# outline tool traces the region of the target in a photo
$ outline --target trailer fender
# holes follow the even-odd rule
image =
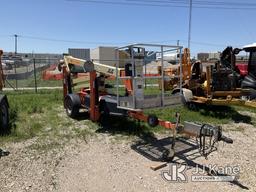
[[[6,103],[9,109],[9,103],[7,98],[6,95],[0,95],[0,104],[2,101],[6,102]]]
[[[191,90],[184,88],[182,88],[182,102],[185,104],[191,102],[193,98],[193,94]],[[178,87],[176,90],[175,88],[172,92],[173,95],[178,94],[180,93],[180,89]]]
[[[184,88],[182,88],[182,90],[183,96],[186,102],[186,103],[191,102],[193,98],[193,94],[191,90]]]

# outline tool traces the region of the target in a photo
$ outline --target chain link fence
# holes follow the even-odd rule
[[[58,63],[60,58],[37,58],[15,59],[7,59],[2,56],[2,62],[3,70],[5,77],[5,90],[12,90],[33,89],[36,91],[39,89],[45,89],[60,88],[62,85],[62,73],[58,71]]]

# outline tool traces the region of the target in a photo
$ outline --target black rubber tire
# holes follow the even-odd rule
[[[103,100],[104,101],[100,101],[100,110],[101,114],[103,114],[109,116],[109,112],[110,114],[109,109],[105,101]]]
[[[255,88],[253,92],[250,96],[250,100],[256,100],[256,92]]]
[[[158,116],[153,115],[149,115],[147,121],[149,126],[154,127],[156,127],[158,125],[159,121],[157,117]]]
[[[109,125],[108,122],[110,118],[109,110],[105,101],[101,101],[100,106],[100,117],[99,121],[102,126],[107,126]]]
[[[8,103],[6,98],[5,98],[1,100],[0,103],[0,126],[1,124],[0,129],[0,133],[3,134],[1,133],[6,133],[8,131],[9,127],[9,108]]]
[[[66,96],[64,102],[64,106],[66,110],[67,115],[72,118],[74,118],[78,117],[79,113],[79,108],[80,110],[81,104],[80,97],[76,94],[70,94]]]

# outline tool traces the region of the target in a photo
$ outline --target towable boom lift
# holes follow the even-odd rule
[[[194,124],[196,123],[186,122],[183,127],[180,123],[180,116],[178,112],[176,115],[176,122],[172,122],[159,119],[154,115],[147,115],[143,113],[143,109],[159,107],[167,107],[181,102],[181,94],[172,95],[164,93],[164,88],[161,90],[160,97],[152,95],[146,95],[144,91],[145,88],[144,81],[151,78],[161,80],[163,81],[165,77],[162,75],[155,77],[147,77],[143,72],[143,62],[146,56],[146,47],[151,47],[160,48],[160,53],[163,57],[164,49],[177,51],[181,53],[183,47],[164,45],[134,44],[116,49],[116,53],[125,49],[129,56],[129,57],[125,59],[125,65],[123,69],[119,67],[120,63],[118,60],[114,61],[116,65],[111,66],[93,61],[88,61],[72,57],[68,55],[64,55],[64,60],[60,61],[59,68],[63,73],[63,85],[64,107],[66,109],[67,115],[73,118],[77,117],[81,108],[86,109],[89,113],[90,120],[97,122],[101,120],[103,116],[117,115],[127,117],[146,122],[153,127],[158,125],[167,129],[171,129],[173,134],[173,143],[170,150],[167,151],[164,158],[171,159],[174,157],[175,151],[174,152],[176,134],[181,133],[196,137],[203,138],[202,142],[199,147],[202,152],[202,155],[207,156],[212,150],[215,143],[222,140],[228,143],[232,143],[232,140],[222,135],[222,131],[220,127],[215,127],[210,125]],[[84,77],[81,77],[79,81],[79,75],[89,73],[89,87],[82,87],[79,92],[75,93],[73,91],[73,85],[77,84]],[[115,95],[107,93],[105,81],[110,78],[115,80],[116,84],[115,85],[116,93]],[[207,143],[205,138],[212,139],[216,142]],[[120,93],[122,89],[125,89],[125,95],[122,97]],[[161,63],[163,68],[164,61],[162,56]],[[119,84],[124,83],[123,87]],[[181,75],[179,79],[183,79]]]

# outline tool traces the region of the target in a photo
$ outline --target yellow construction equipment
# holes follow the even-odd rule
[[[183,92],[192,92],[188,94],[190,98],[184,98],[190,106],[195,107],[194,104],[223,105],[240,105],[245,106],[256,107],[256,82],[255,77],[256,67],[255,62],[256,48],[256,44],[252,44],[251,46],[245,46],[243,50],[250,53],[250,58],[248,64],[248,75],[244,77],[239,74],[239,70],[236,66],[235,61],[235,54],[238,54],[238,49],[232,49],[231,47],[227,47],[222,53],[221,56],[220,61],[215,63],[215,65],[203,64],[199,61],[195,61],[192,65],[190,58],[190,53],[189,49],[184,49],[182,56]],[[168,81],[164,83],[166,84],[165,88],[173,87],[175,86],[175,82]],[[165,75],[173,75],[168,68],[167,70],[164,71]]]

